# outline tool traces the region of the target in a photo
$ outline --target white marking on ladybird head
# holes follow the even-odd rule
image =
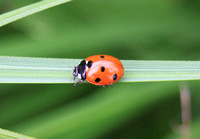
[[[78,77],[80,79],[82,79],[81,74],[79,72]]]

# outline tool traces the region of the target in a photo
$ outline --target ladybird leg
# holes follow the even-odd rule
[[[104,88],[108,88],[108,85],[103,85]]]
[[[79,82],[78,80],[74,85],[74,88]]]
[[[113,87],[113,84],[110,84],[111,87]]]
[[[79,80],[74,84],[74,88],[78,83],[81,84],[83,83],[83,80]]]
[[[94,85],[97,87],[102,87],[99,85]]]
[[[83,80],[79,80],[79,84],[82,84],[84,81]]]

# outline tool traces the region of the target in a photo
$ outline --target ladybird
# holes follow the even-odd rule
[[[81,61],[78,65],[74,67],[73,71],[74,81],[77,76],[80,80],[77,81],[74,86],[78,85],[77,84],[77,83],[81,83],[86,80],[90,83],[92,84],[107,87],[105,86],[111,85],[119,80],[123,77],[124,73],[124,69],[122,64],[120,60],[112,56],[108,55],[93,55]]]

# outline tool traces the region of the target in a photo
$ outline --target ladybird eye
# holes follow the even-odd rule
[[[87,64],[88,68],[91,68],[92,64],[92,63],[91,59]]]
[[[101,68],[102,73],[103,72],[105,71],[105,67],[103,65]]]
[[[102,80],[100,78],[96,78],[95,81],[96,82],[100,82]]]
[[[113,79],[114,80],[118,79],[117,78],[117,74],[114,74]]]
[[[102,56],[99,57],[104,58],[103,54]]]

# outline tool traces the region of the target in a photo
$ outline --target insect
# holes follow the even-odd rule
[[[77,76],[80,80],[77,81],[74,86],[78,85],[77,84],[77,83],[81,83],[86,80],[90,83],[96,85],[98,85],[106,87],[109,85],[111,85],[119,80],[123,77],[124,73],[124,69],[122,64],[120,60],[112,56],[108,55],[94,55],[82,60],[76,67],[75,66],[73,71],[74,81]]]

